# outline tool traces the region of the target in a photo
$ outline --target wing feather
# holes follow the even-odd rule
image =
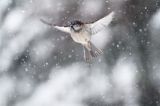
[[[107,27],[111,22],[113,20],[114,16],[114,14],[116,13],[112,12],[110,14],[99,20],[93,23],[89,24],[89,25],[91,29],[92,34],[95,34]]]
[[[70,33],[70,28],[66,26],[57,26],[42,19],[40,19],[41,22],[55,28],[61,31],[68,33]]]
[[[69,27],[65,27],[55,26],[53,27],[61,31],[68,33],[70,33],[70,28]]]

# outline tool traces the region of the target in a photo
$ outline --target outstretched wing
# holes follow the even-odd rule
[[[92,34],[95,34],[100,31],[107,27],[111,22],[113,20],[114,16],[114,14],[116,13],[112,12],[110,14],[99,20],[93,23],[89,24],[88,24],[91,30]]]
[[[70,33],[70,28],[66,26],[57,26],[42,19],[40,19],[41,22],[55,28],[61,31],[68,33]]]

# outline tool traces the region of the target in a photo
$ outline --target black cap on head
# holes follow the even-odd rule
[[[83,23],[81,21],[75,20],[70,22],[70,26],[77,25],[82,25]]]

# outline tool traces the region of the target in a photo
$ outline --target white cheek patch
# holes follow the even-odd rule
[[[74,29],[78,31],[81,29],[79,28]]]
[[[82,28],[79,26],[75,26],[74,29],[76,30],[80,30]]]
[[[73,26],[73,28],[77,31],[81,30],[81,26],[77,26],[79,25],[75,26],[77,25]]]

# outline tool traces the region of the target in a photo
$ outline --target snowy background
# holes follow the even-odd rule
[[[160,106],[160,26],[160,0],[0,0],[0,106]],[[91,22],[103,17],[113,11],[117,12],[116,13],[115,19],[107,29],[93,36],[92,40],[96,46],[104,49],[104,54],[92,61],[92,65],[90,66],[83,61],[83,53],[81,45],[74,43],[70,37],[64,33],[56,30],[40,22],[39,18],[42,18],[56,24],[61,25],[65,24],[69,21],[75,19],[79,19],[85,22]]]

